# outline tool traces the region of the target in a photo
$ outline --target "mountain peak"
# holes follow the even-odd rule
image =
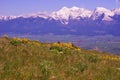
[[[74,6],[69,9],[73,10],[78,10],[79,8],[75,6]]]
[[[116,8],[116,9],[111,10],[116,14],[120,15],[120,8]]]
[[[23,15],[24,18],[33,17],[34,18],[39,17],[47,19],[49,16],[47,12],[39,12],[37,13],[32,13],[27,15]]]
[[[90,17],[91,13],[92,12],[83,8],[80,8],[75,6],[70,8],[64,7],[60,9],[61,10],[56,11],[51,14],[52,18],[54,18],[56,20],[65,21],[65,23],[68,23],[69,18],[74,19],[80,19],[77,17],[83,17],[81,18]],[[64,23],[63,21],[62,23]]]
[[[95,20],[101,18],[103,20],[108,21],[112,21],[111,15],[112,17],[114,14],[112,11],[103,7],[96,7],[91,16],[92,19]]]
[[[109,10],[103,7],[96,7],[95,10]]]
[[[59,20],[60,22],[64,24],[68,24],[70,19],[77,20],[89,19],[93,20],[97,20],[99,19],[101,21],[113,21],[113,18],[115,14],[118,15],[120,15],[120,8],[115,9],[111,10],[107,9],[103,7],[97,7],[93,10],[95,11],[91,11],[84,8],[81,8],[74,6],[70,8],[69,8],[65,6],[60,9],[61,10],[55,11],[50,14],[44,12],[34,13],[26,15],[16,16],[0,16],[0,20],[9,20],[14,19],[19,17],[28,18],[30,17],[34,18],[38,17],[46,19],[50,18],[55,20]]]
[[[60,9],[62,11],[69,10],[69,8],[68,8],[65,6]]]

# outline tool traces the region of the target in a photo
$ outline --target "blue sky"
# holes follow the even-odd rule
[[[113,9],[119,7],[119,6],[120,5],[115,2],[119,0],[0,0],[0,15],[16,15],[25,14],[39,12],[50,12],[58,10],[64,6],[69,7],[75,6],[80,7],[86,8],[92,10],[96,7],[100,7],[98,6],[104,7],[109,9]]]

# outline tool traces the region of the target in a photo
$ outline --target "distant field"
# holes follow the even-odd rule
[[[108,52],[114,54],[120,54],[120,37],[112,36],[84,36],[68,35],[23,35],[17,34],[19,35],[11,34],[8,36],[12,37],[16,36],[17,37],[26,37],[32,40],[36,40],[36,39],[43,42],[54,42],[58,41],[63,42],[71,42],[78,46],[80,46],[82,48],[92,50],[96,50],[96,49],[103,52]]]

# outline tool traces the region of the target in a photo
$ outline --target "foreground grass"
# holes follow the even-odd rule
[[[25,38],[23,39],[15,38],[9,39],[11,38],[0,38],[0,80],[120,80],[120,57],[116,55],[112,55],[105,53],[100,53],[96,51],[91,51],[80,49],[76,47],[70,43],[55,43],[51,44],[47,43],[41,43],[37,41],[31,41]]]

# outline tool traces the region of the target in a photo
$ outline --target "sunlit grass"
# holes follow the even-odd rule
[[[41,43],[37,41],[30,41],[30,40],[26,38],[20,39],[22,38],[11,38],[3,37],[5,38],[0,38],[0,80],[119,80],[120,78],[120,57],[116,55],[111,55],[106,53],[102,53],[95,51],[90,51],[81,49],[77,47],[70,43],[60,43],[60,42],[49,44],[51,43]]]

